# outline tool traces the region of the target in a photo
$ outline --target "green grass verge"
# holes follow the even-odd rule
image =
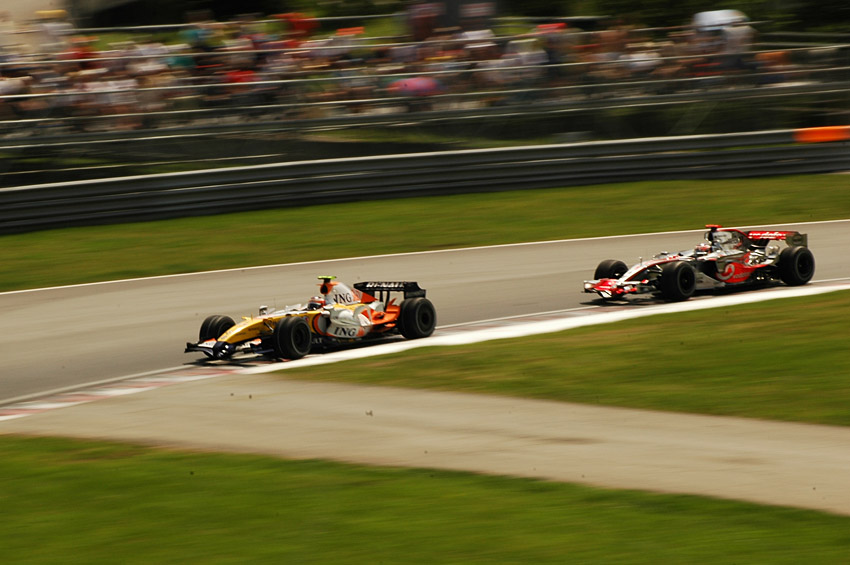
[[[55,230],[0,237],[4,266],[0,273],[0,290],[7,290],[217,269],[388,253],[567,238],[699,228],[706,223],[736,225],[850,218],[850,192],[846,188],[846,175],[817,176],[715,181],[676,181],[617,184],[556,189],[395,200],[275,210],[155,222]]]
[[[324,366],[320,369],[291,369],[281,373],[285,378],[342,381],[382,385],[461,391],[662,410],[795,421],[850,426],[850,389],[847,385],[850,363],[846,345],[847,321],[850,317],[850,292],[836,292],[818,296],[778,300],[695,312],[661,315],[551,334],[452,347],[424,348],[401,353]]]
[[[170,452],[127,445],[64,440],[0,437],[2,489],[0,497],[5,513],[0,539],[5,563],[557,563],[841,563],[846,557],[850,519],[823,513],[685,496],[607,490],[534,480],[522,480],[454,472],[363,467],[314,461],[285,461],[266,457]]]

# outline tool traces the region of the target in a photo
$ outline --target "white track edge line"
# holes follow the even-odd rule
[[[142,281],[195,276],[233,272],[300,266],[323,263],[357,261],[362,260],[446,253],[515,247],[546,245],[585,241],[591,241],[664,235],[670,235],[702,232],[705,228],[699,229],[604,236],[513,243],[471,247],[383,254],[365,256],[285,263],[255,266],[239,267],[196,272],[162,275],[103,281],[30,289],[25,289],[0,292],[0,296],[75,288]],[[739,228],[748,228],[771,227],[776,225],[789,226],[801,226],[850,222],[850,218],[834,220],[820,221],[765,224],[758,224],[746,226],[728,226]]]
[[[340,351],[286,362],[239,370],[238,374],[258,374],[296,368],[329,364],[342,361],[396,353],[422,347],[460,345],[500,339],[513,338],[557,332],[593,325],[616,322],[660,314],[694,311],[759,302],[777,299],[817,295],[850,289],[850,284],[839,285],[795,287],[757,293],[721,297],[711,300],[682,302],[648,307],[637,310],[624,310],[593,315],[534,322],[506,327],[489,328],[452,335],[377,345],[367,348]]]
[[[147,371],[118,377],[114,377],[75,385],[71,385],[50,390],[6,399],[0,399],[0,407],[26,402],[33,400],[77,391],[86,389],[149,376],[176,371],[186,367],[182,365],[169,368],[165,368]]]

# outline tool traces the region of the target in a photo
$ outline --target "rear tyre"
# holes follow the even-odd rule
[[[623,261],[607,259],[600,262],[595,271],[594,276],[594,280],[607,279],[618,279],[626,273],[628,269],[627,265]]]
[[[783,249],[779,256],[778,267],[780,278],[786,285],[793,286],[803,285],[807,283],[812,279],[815,268],[815,262],[813,254],[807,247],[799,246],[794,246]]]
[[[400,306],[400,332],[406,339],[417,339],[430,336],[433,332],[436,326],[436,313],[433,304],[427,299],[423,297],[405,299]]]
[[[294,360],[302,358],[310,352],[312,337],[308,322],[304,318],[298,317],[287,317],[279,321],[275,328],[273,335],[273,348],[277,356],[286,359]]]
[[[202,324],[199,333],[199,341],[202,342],[218,338],[229,329],[235,325],[234,320],[227,316],[213,315],[206,318]]]
[[[667,263],[662,266],[662,272],[659,283],[659,289],[663,298],[668,301],[683,301],[688,299],[694,294],[696,286],[696,273],[694,269],[690,264],[680,261]]]

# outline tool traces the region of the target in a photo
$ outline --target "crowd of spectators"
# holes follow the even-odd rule
[[[754,34],[748,24],[736,25],[728,38],[685,28],[669,30],[661,39],[617,22],[596,31],[582,31],[562,22],[533,25],[523,35],[499,36],[489,29],[429,29],[423,40],[366,38],[361,27],[345,28],[320,33],[320,22],[300,14],[282,14],[267,18],[244,17],[232,22],[197,21],[182,27],[163,42],[138,35],[103,46],[104,38],[78,33],[59,12],[46,13],[25,33],[0,15],[0,125],[0,134],[23,134],[45,128],[72,132],[146,128],[188,123],[323,117],[364,112],[403,112],[432,108],[458,108],[511,103],[532,96],[548,98],[603,95],[609,90],[599,85],[694,78],[752,71],[758,60],[748,55]],[[37,44],[24,48],[26,34],[39,38]],[[768,62],[780,66],[785,62],[778,58]]]

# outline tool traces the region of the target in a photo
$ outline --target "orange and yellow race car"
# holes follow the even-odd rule
[[[238,353],[245,353],[294,360],[305,356],[313,350],[385,336],[399,334],[408,339],[416,339],[431,336],[436,326],[436,314],[434,306],[426,297],[426,291],[415,282],[407,281],[394,282],[374,281],[355,283],[352,288],[335,280],[335,276],[320,276],[319,295],[314,296],[306,303],[274,310],[262,305],[257,316],[245,317],[238,323],[228,316],[215,315],[207,317],[201,325],[198,342],[186,344],[185,352],[200,352],[212,359],[227,359]],[[399,292],[403,296],[401,303],[396,303]]]

